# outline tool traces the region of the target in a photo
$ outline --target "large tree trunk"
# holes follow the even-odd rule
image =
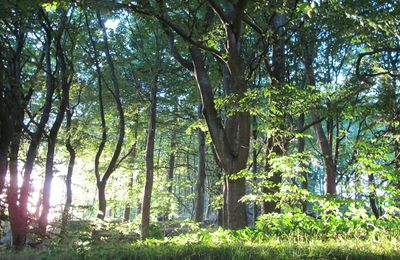
[[[26,241],[28,222],[28,218],[26,212],[21,212],[18,206],[18,156],[20,141],[21,133],[21,129],[15,132],[13,137],[10,148],[9,161],[10,177],[10,181],[7,199],[8,205],[10,223],[12,234],[13,241],[13,246],[18,250],[23,249]]]
[[[241,178],[234,180],[229,177],[236,174],[246,168],[249,151],[250,131],[250,117],[248,112],[240,112],[228,118],[225,123],[225,128],[215,108],[214,100],[211,83],[204,65],[203,57],[200,51],[197,47],[192,47],[191,52],[194,68],[194,72],[201,96],[203,107],[203,111],[215,150],[222,167],[227,178],[225,187],[226,195],[227,222],[227,227],[234,229],[242,228],[247,225],[247,219],[246,215],[245,204],[239,201],[245,194],[245,179]],[[236,64],[238,67],[233,66],[228,69],[224,69],[224,85],[228,93],[237,93],[241,99],[246,89],[246,85],[243,74],[241,74],[240,64]],[[232,74],[227,74],[227,72],[232,73],[235,69],[237,73],[234,77]]]
[[[17,249],[21,249],[24,246],[28,229],[29,222],[28,203],[29,196],[31,189],[31,175],[38,150],[40,144],[45,130],[45,126],[50,116],[53,96],[55,85],[54,79],[52,74],[51,57],[51,52],[52,32],[50,27],[45,27],[46,34],[45,49],[46,71],[47,75],[46,86],[46,94],[45,103],[43,107],[42,114],[36,131],[33,135],[28,149],[24,166],[24,170],[22,186],[21,186],[19,198],[16,194],[18,194],[17,182],[18,168],[12,169],[10,184],[13,183],[12,194],[13,192],[12,199],[8,202],[15,205],[9,205],[10,218],[10,222],[13,235],[14,245]],[[16,159],[18,155],[12,154],[13,159],[10,158],[10,165],[12,160]],[[15,204],[17,199],[18,201],[18,205]],[[21,122],[21,128],[23,123]],[[14,145],[18,145],[15,142]]]
[[[196,191],[195,214],[195,221],[200,222],[204,221],[204,210],[205,188],[206,171],[205,148],[205,133],[200,129],[198,129],[198,175],[196,187]],[[199,117],[201,117],[202,106],[199,104]]]
[[[155,138],[156,124],[157,88],[158,74],[154,79],[151,85],[150,104],[150,111],[149,120],[147,141],[146,150],[146,174],[144,190],[143,194],[142,207],[141,233],[141,239],[144,240],[148,237],[149,233],[150,216],[151,200],[152,191],[153,183],[154,159],[154,148]]]
[[[1,195],[5,186],[5,178],[7,173],[8,167],[8,154],[11,138],[12,130],[7,127],[9,126],[3,125],[4,121],[0,119],[1,120],[0,125],[0,195]],[[0,209],[3,206],[0,202]],[[2,109],[1,106],[0,109]]]
[[[178,30],[171,24],[165,22],[165,20],[169,21],[168,12],[160,1],[160,7],[162,14],[158,19],[163,21],[164,25],[170,28],[165,28],[171,53],[178,62],[193,73],[195,77],[201,97],[203,108],[203,112],[213,144],[215,148],[217,156],[227,178],[226,183],[226,198],[228,218],[228,227],[233,228],[242,228],[246,226],[247,222],[246,218],[245,205],[238,200],[245,195],[245,179],[241,178],[234,180],[229,178],[246,168],[246,164],[249,152],[250,130],[250,116],[248,111],[240,112],[228,117],[224,123],[215,107],[213,90],[204,61],[204,56],[199,47],[190,40],[191,37],[184,37],[186,32]],[[242,21],[246,7],[248,1],[225,2],[223,8],[220,4],[213,1],[206,1],[209,7],[213,12],[219,18],[224,29],[226,58],[211,51],[224,65],[223,80],[223,84],[226,94],[234,94],[237,98],[242,99],[247,89],[247,85],[245,71],[245,63],[242,56],[241,43],[241,38],[243,30]],[[180,55],[174,43],[172,31],[181,32],[180,34],[190,45],[189,49],[190,53],[191,63]],[[206,12],[202,28],[206,29],[208,24],[212,19],[212,12]]]
[[[31,135],[31,139],[25,161],[22,185],[19,193],[18,182],[18,177],[19,173],[18,166],[18,156],[22,133],[24,116],[24,110],[30,98],[32,91],[29,92],[27,96],[23,96],[21,84],[21,74],[22,66],[21,57],[22,51],[25,41],[26,33],[19,28],[15,32],[15,50],[13,50],[13,57],[7,67],[9,70],[8,74],[9,76],[10,91],[6,96],[8,107],[12,109],[10,115],[13,126],[9,155],[10,185],[7,198],[8,203],[9,217],[13,238],[13,246],[19,250],[24,247],[28,230],[29,218],[27,207],[30,190],[31,175],[38,148],[44,132],[44,127],[48,120],[50,114],[52,101],[54,90],[54,82],[51,73],[52,74],[50,49],[52,40],[51,31],[48,27],[44,26],[46,33],[46,39],[44,44],[47,76],[45,102],[42,110],[42,114],[38,124],[36,132]]]
[[[245,189],[245,179],[241,178],[233,180],[228,177],[238,172],[238,170],[233,170],[232,173],[228,173],[227,182],[226,180],[227,185],[226,189],[227,191],[226,196],[226,200],[228,223],[228,227],[231,229],[239,229],[245,227],[247,224],[247,217],[245,203],[239,201],[245,194],[246,190]]]

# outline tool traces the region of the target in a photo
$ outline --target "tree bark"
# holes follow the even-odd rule
[[[215,108],[214,99],[211,83],[206,70],[201,52],[196,46],[190,49],[194,67],[194,72],[201,96],[203,107],[203,111],[206,121],[216,153],[226,176],[226,203],[228,227],[234,229],[244,228],[247,224],[247,220],[245,208],[245,204],[239,201],[245,194],[245,182],[244,178],[235,180],[229,177],[245,169],[249,153],[250,127],[249,112],[240,112],[226,120],[224,127],[218,114]],[[224,84],[227,91],[235,91],[241,99],[246,89],[246,83],[244,80],[243,72],[240,68],[240,63],[238,60],[236,66],[232,65],[237,72],[242,74],[236,75],[224,75],[231,77],[230,85]],[[234,68],[230,68],[230,74]],[[236,55],[235,58],[240,59]]]
[[[149,233],[150,216],[151,200],[152,191],[153,183],[154,159],[154,150],[155,136],[156,126],[157,88],[158,75],[156,75],[151,85],[150,102],[150,111],[148,129],[147,143],[146,148],[146,174],[144,190],[143,194],[142,207],[141,233],[141,239],[144,240],[148,237]]]
[[[106,211],[107,205],[105,193],[105,185],[103,182],[100,182],[99,186],[98,184],[98,204],[99,210],[97,217],[98,218],[103,220],[104,219],[106,215]]]
[[[198,177],[196,187],[196,191],[195,214],[195,221],[200,222],[204,221],[204,210],[205,188],[206,170],[205,147],[205,133],[200,129],[198,129]],[[202,106],[199,104],[199,117],[201,117]]]

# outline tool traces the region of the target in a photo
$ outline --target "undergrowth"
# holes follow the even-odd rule
[[[397,218],[376,220],[372,218],[341,218],[330,216],[315,218],[301,213],[295,214],[272,214],[261,216],[254,227],[240,230],[216,229],[201,229],[194,223],[186,222],[179,227],[178,223],[169,224],[176,230],[181,229],[181,234],[173,236],[165,236],[166,223],[152,226],[152,237],[145,241],[139,241],[135,233],[136,228],[128,224],[123,225],[115,223],[103,224],[100,228],[111,231],[108,235],[103,237],[93,237],[93,224],[70,229],[69,237],[61,241],[54,240],[51,246],[40,250],[28,249],[23,252],[15,253],[4,251],[0,254],[0,259],[400,259],[400,222]]]

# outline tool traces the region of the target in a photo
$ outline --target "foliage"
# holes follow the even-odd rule
[[[81,236],[83,243],[72,245],[67,248],[61,244],[47,250],[37,251],[27,250],[17,255],[0,254],[3,259],[16,256],[20,259],[60,259],[64,258],[73,259],[208,259],[294,259],[302,258],[341,259],[375,259],[381,257],[392,259],[400,256],[400,248],[398,242],[400,223],[399,219],[386,219],[374,220],[370,218],[343,218],[339,220],[332,219],[316,218],[300,213],[296,214],[273,214],[261,216],[255,227],[235,231],[222,229],[212,230],[204,229],[172,237],[158,238],[154,237],[144,241],[131,241],[136,239],[130,237],[128,241],[120,237],[108,238],[102,242],[95,238],[88,240]],[[108,228],[113,229],[117,225],[109,223]]]

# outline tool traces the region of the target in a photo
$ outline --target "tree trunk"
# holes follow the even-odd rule
[[[69,153],[69,160],[67,173],[66,178],[66,200],[63,211],[62,216],[61,233],[62,237],[66,234],[66,230],[69,218],[70,218],[70,210],[72,202],[72,176],[74,168],[75,163],[76,153],[74,147],[72,146],[71,139],[71,130],[73,111],[71,111],[71,107],[70,106],[66,113],[67,117],[67,129],[68,135],[66,143],[66,147]]]
[[[377,206],[376,200],[375,183],[374,176],[373,174],[369,174],[368,177],[369,187],[370,191],[368,196],[369,198],[370,206],[373,213],[377,220],[380,216],[380,212]]]
[[[138,134],[139,122],[139,113],[137,113],[134,120],[135,124],[134,133],[134,143],[132,147],[130,158],[131,158],[133,162],[135,161],[137,153]],[[131,207],[129,202],[125,205],[124,214],[124,221],[128,222],[130,219],[131,211]],[[129,181],[128,186],[130,192],[133,187],[134,179],[132,173]]]
[[[246,168],[246,164],[249,152],[250,130],[250,117],[248,112],[240,112],[228,118],[224,127],[215,108],[214,100],[211,83],[204,65],[203,56],[198,48],[192,46],[191,52],[194,68],[194,72],[201,96],[203,108],[203,112],[217,156],[227,178],[225,187],[226,191],[226,200],[225,200],[227,212],[228,227],[233,229],[244,228],[247,224],[247,219],[244,203],[239,202],[240,197],[245,195],[245,178],[234,180],[230,179],[231,176],[236,174]],[[226,74],[234,69],[230,68],[231,70],[224,70],[224,85],[227,92],[234,91],[238,91],[241,98],[246,88],[246,82],[240,76],[236,75]],[[230,80],[225,80],[228,76]]]
[[[149,233],[150,215],[151,201],[152,189],[153,185],[154,151],[155,136],[156,126],[156,122],[157,92],[157,87],[158,75],[156,75],[151,85],[150,104],[150,111],[149,120],[147,141],[146,150],[146,174],[144,190],[143,194],[142,207],[141,233],[141,239],[144,240],[148,237]]]
[[[254,141],[253,150],[253,159],[252,172],[254,177],[257,176],[258,170],[258,164],[257,160],[258,154],[256,149],[255,148],[255,144],[256,146],[258,135],[257,122],[257,118],[255,115],[253,118],[253,143]],[[253,225],[255,224],[258,216],[258,205],[256,201],[254,202],[253,203]],[[253,192],[255,194],[257,194],[257,189],[255,186]]]
[[[324,182],[325,194],[332,196],[336,194],[336,164],[335,164],[331,145],[326,135],[321,123],[318,123],[313,126],[314,131],[316,134],[318,143],[320,147],[323,157],[325,169],[325,178]],[[305,67],[305,71],[306,81],[308,85],[316,86],[316,81],[315,76],[313,68],[313,59],[312,52],[314,51],[312,47],[308,49],[304,46],[303,62]],[[321,122],[319,115],[316,113],[312,113],[312,120],[316,122]]]
[[[176,153],[175,149],[176,145],[176,136],[175,129],[171,129],[172,133],[171,134],[171,143],[170,147],[171,151],[169,155],[169,161],[167,177],[168,182],[169,182],[167,190],[172,197],[173,193],[173,185],[174,175],[175,165]],[[169,219],[170,210],[168,209],[171,207],[168,207],[163,217],[163,221],[165,221]]]
[[[204,210],[205,188],[206,170],[205,147],[205,133],[200,129],[198,129],[198,165],[198,176],[196,188],[196,192],[195,215],[195,221],[200,222],[204,221]],[[199,105],[199,117],[201,117],[201,105]]]
[[[318,143],[322,152],[324,163],[325,168],[325,172],[324,187],[326,195],[336,195],[336,166],[333,158],[332,149],[330,145],[321,124],[322,123],[318,123],[313,126],[313,128],[317,136]],[[320,119],[318,115],[314,113],[312,116],[313,121],[319,121]]]
[[[2,123],[0,123],[0,196],[1,195],[5,186],[5,178],[7,173],[8,167],[8,154],[10,142],[9,134],[11,134],[11,131],[7,130],[5,126],[3,128]],[[2,208],[2,204],[0,202],[0,208]]]
[[[22,212],[18,206],[18,154],[20,142],[20,131],[19,134],[15,134],[11,143],[10,150],[9,160],[10,178],[10,184],[7,197],[9,213],[10,224],[12,233],[13,242],[13,247],[18,250],[23,250],[26,240],[28,221],[28,216],[26,212]]]
[[[302,170],[298,173],[303,179],[301,182],[301,188],[308,191],[308,179],[307,172]],[[300,154],[304,153],[305,149],[305,141],[304,137],[299,137],[298,140],[297,148],[297,152]],[[304,113],[303,112],[300,116],[299,121],[299,129],[301,129],[304,127],[304,123],[305,119]],[[307,207],[308,203],[305,199],[301,201],[301,205],[302,211],[305,213],[307,211]],[[300,160],[301,160],[300,164],[300,168],[304,169],[307,166],[304,162],[304,156],[300,156]]]
[[[275,32],[272,43],[272,65],[269,72],[271,80],[271,88],[282,92],[283,87],[285,84],[286,60],[285,49],[285,37],[284,26],[286,18],[286,15],[278,12],[273,17],[271,26],[272,26]],[[268,172],[272,169],[269,163],[271,152],[276,154],[276,156],[282,156],[284,153],[284,143],[283,136],[278,136],[273,135],[269,136],[266,154],[265,171]],[[275,171],[272,177],[268,178],[273,187],[265,188],[262,190],[265,194],[273,196],[280,191],[280,185],[282,181],[282,173]],[[271,201],[264,201],[262,204],[262,213],[265,214],[275,212],[280,214],[280,209],[276,200],[272,199]],[[277,96],[278,105],[277,109],[285,110],[282,106],[283,101]],[[280,123],[276,126],[281,129],[285,129],[284,123]],[[288,115],[279,116],[283,118]]]
[[[12,130],[9,113],[7,102],[5,99],[6,93],[6,88],[4,80],[5,68],[3,62],[3,53],[2,46],[0,43],[0,195],[2,194],[5,186],[5,178],[7,173],[8,167],[8,155],[10,143],[11,142]],[[3,206],[0,202],[0,208],[3,208]]]
[[[232,174],[228,174],[227,185],[227,195],[226,197],[227,205],[228,227],[231,229],[239,229],[245,227],[247,224],[247,216],[246,212],[245,203],[239,201],[245,194],[245,179],[241,178],[234,180],[228,178]],[[233,174],[237,173],[237,170],[232,173]]]
[[[99,208],[97,218],[104,220],[106,213],[106,209],[107,205],[105,193],[105,184],[102,182],[101,181],[98,185],[98,202]]]
[[[245,208],[244,204],[239,202],[240,196],[245,196],[245,179],[243,178],[236,180],[228,179],[232,176],[245,169],[249,152],[250,130],[250,116],[248,111],[240,112],[228,117],[224,122],[215,107],[213,90],[204,61],[204,56],[200,48],[192,43],[190,37],[183,37],[190,45],[189,51],[192,64],[182,57],[178,52],[174,42],[171,30],[173,26],[166,24],[164,20],[163,25],[171,27],[165,30],[167,35],[171,53],[178,62],[193,73],[195,77],[201,97],[203,108],[203,112],[213,144],[219,161],[224,171],[225,177],[228,177],[226,188],[227,199],[228,227],[233,228],[243,228],[247,224]],[[243,30],[242,20],[246,9],[247,1],[229,2],[225,3],[223,8],[219,4],[212,1],[208,1],[209,10],[219,17],[224,30],[226,58],[217,55],[211,51],[224,64],[223,79],[222,83],[226,94],[233,94],[239,99],[243,99],[247,90],[247,86],[245,69],[245,63],[242,56],[241,45],[241,38]],[[169,21],[168,12],[161,0],[160,7],[162,14],[160,17]],[[207,28],[207,24],[211,21],[211,12],[207,12],[202,28]],[[186,35],[183,30],[181,35]]]
[[[108,180],[111,175],[115,170],[119,163],[118,161],[123,145],[125,134],[125,118],[120,95],[120,89],[113,60],[110,51],[106,29],[101,17],[100,11],[97,9],[96,14],[98,23],[102,31],[103,37],[103,45],[106,58],[110,71],[110,76],[113,86],[113,90],[109,89],[116,105],[119,120],[117,144],[116,145],[111,159],[102,177],[100,176],[99,167],[99,161],[107,139],[107,133],[104,114],[103,98],[102,96],[101,71],[97,53],[96,44],[91,34],[87,17],[85,15],[86,24],[88,31],[90,41],[94,51],[94,61],[96,68],[98,78],[99,90],[100,110],[102,129],[102,139],[95,158],[95,172],[97,184],[99,191],[99,209],[98,218],[104,219],[106,210],[105,188]]]
[[[60,29],[56,38],[56,53],[58,60],[61,80],[62,94],[59,107],[56,118],[50,132],[48,139],[48,145],[46,161],[45,179],[43,189],[43,197],[42,210],[41,215],[39,219],[39,232],[43,235],[45,235],[48,222],[48,215],[50,208],[50,203],[51,185],[53,177],[54,165],[54,159],[56,143],[59,130],[63,121],[66,109],[69,102],[69,95],[70,85],[72,81],[67,70],[67,65],[64,56],[63,48],[61,44],[62,32],[64,29],[67,17],[67,10],[62,15],[60,25]]]
[[[283,155],[283,151],[281,147],[275,143],[274,137],[269,137],[266,150],[266,159],[264,168],[267,173],[271,171],[270,158],[271,153],[275,153],[277,157]],[[263,193],[272,196],[279,192],[280,188],[280,184],[282,181],[282,176],[280,172],[275,171],[272,176],[268,180],[271,186],[263,188]],[[272,198],[268,201],[263,201],[262,206],[262,214],[274,213],[280,213],[280,208],[276,205],[278,205],[277,199]]]
[[[124,220],[125,222],[129,222],[130,220],[130,216],[131,208],[130,203],[128,203],[125,205],[124,212]],[[131,176],[129,180],[128,187],[129,192],[132,189],[133,185],[133,176]]]
[[[38,124],[36,132],[31,135],[31,139],[25,161],[22,185],[19,193],[18,180],[19,171],[18,168],[18,155],[24,121],[24,110],[32,94],[32,90],[24,97],[21,85],[21,73],[22,67],[21,56],[25,41],[26,33],[20,28],[15,29],[15,48],[12,59],[7,67],[9,70],[8,74],[9,76],[10,91],[6,93],[5,97],[9,108],[13,107],[9,116],[10,116],[13,126],[9,155],[10,185],[7,198],[10,224],[13,237],[13,246],[18,250],[22,250],[25,244],[29,221],[29,216],[27,207],[30,190],[31,175],[38,148],[44,131],[44,127],[48,120],[50,114],[52,101],[54,90],[54,82],[51,76],[52,70],[50,61],[51,59],[50,50],[52,40],[51,31],[48,27],[44,26],[46,33],[46,38],[44,46],[46,63],[46,70],[47,74],[46,87],[45,102],[42,110],[42,114]]]

